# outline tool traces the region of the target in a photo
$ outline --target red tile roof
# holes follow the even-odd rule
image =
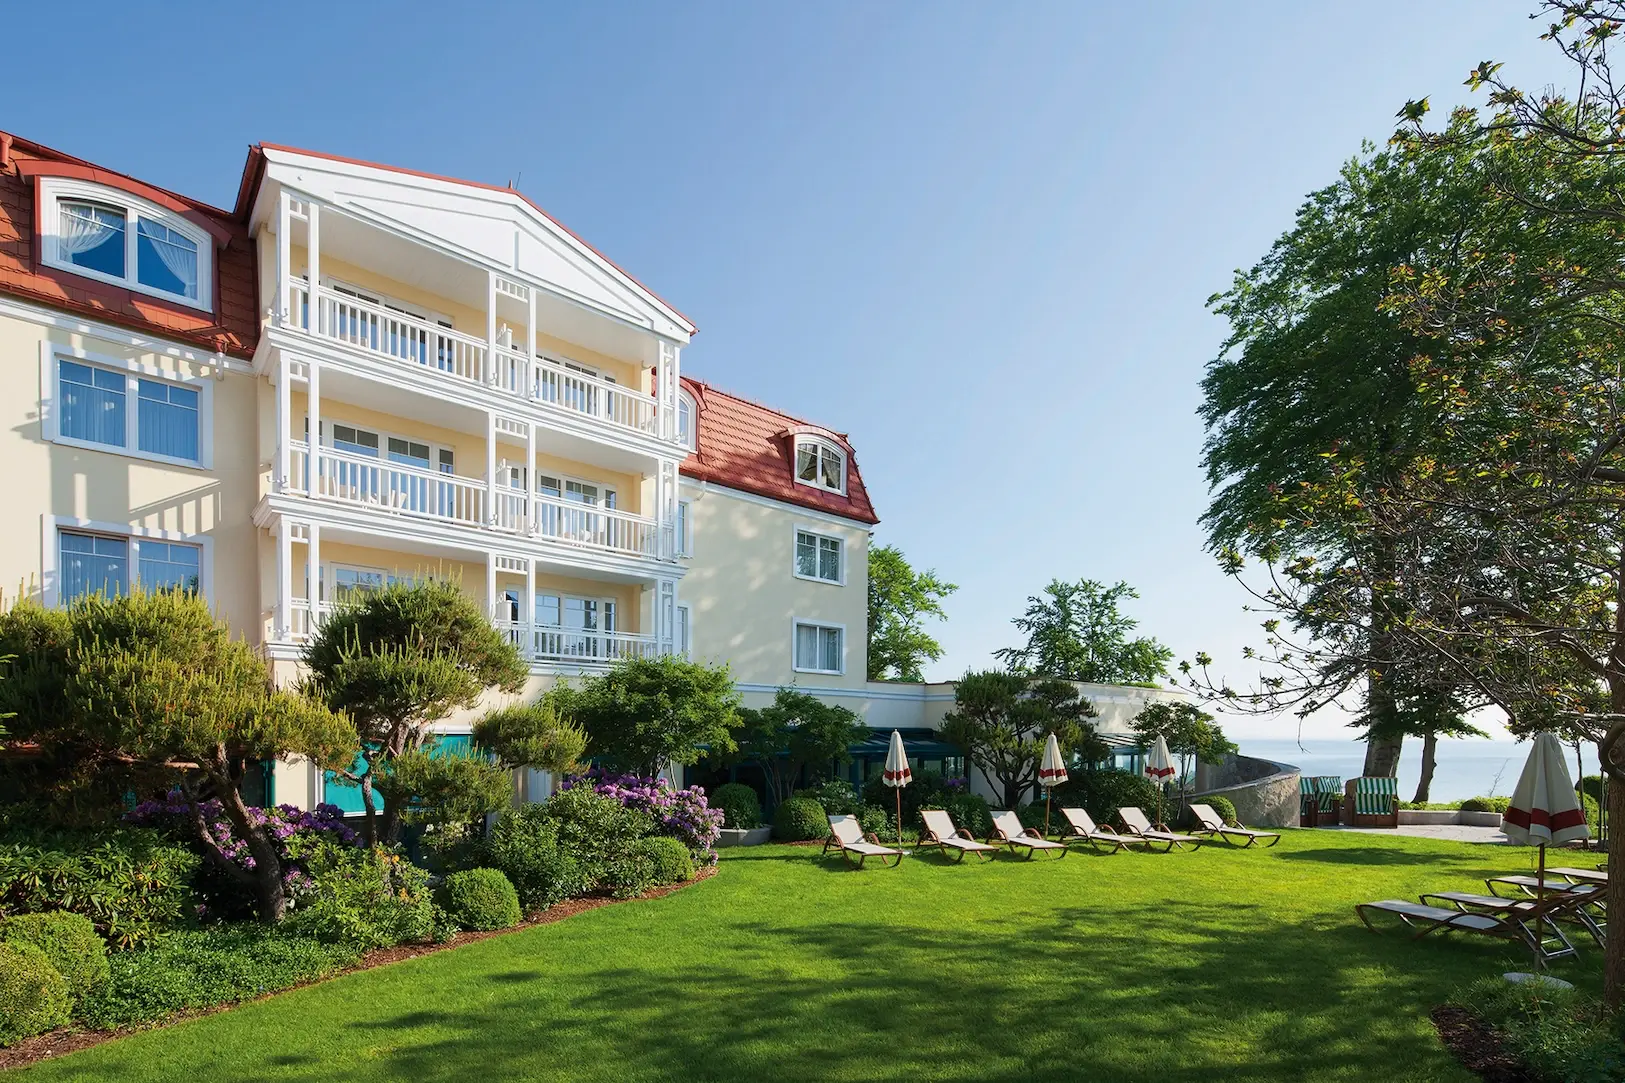
[[[757,403],[727,393],[702,382],[684,376],[681,384],[697,404],[697,449],[681,465],[682,475],[870,524],[878,522],[849,441],[841,434],[809,423]],[[793,476],[793,435],[804,431],[832,438],[847,450],[847,495],[795,483]]]
[[[239,358],[251,358],[258,336],[256,264],[253,245],[243,222],[229,212],[97,166],[36,143],[0,131],[0,293]],[[38,255],[34,175],[79,176],[136,194],[185,215],[226,243],[216,250],[215,313],[207,312],[43,266]]]

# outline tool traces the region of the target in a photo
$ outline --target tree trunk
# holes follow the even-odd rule
[[[255,863],[252,874],[258,916],[264,924],[273,925],[281,921],[287,908],[283,880],[283,870],[279,853],[262,824],[251,823],[246,806],[237,788],[230,783],[229,774],[214,780],[220,793],[223,811],[235,830],[243,839]]]
[[[1431,783],[1436,765],[1437,733],[1430,730],[1424,734],[1421,765],[1421,775],[1415,794],[1412,799],[1413,803],[1424,803],[1429,800]]]
[[[369,760],[368,768],[358,780],[365,812],[364,830],[363,834],[369,846],[377,846],[380,841],[378,816],[375,793],[373,789],[371,764]]]
[[[1366,696],[1366,714],[1368,721],[1367,751],[1362,773],[1366,777],[1395,777],[1402,749],[1403,733],[1400,727],[1400,716],[1392,679],[1394,653],[1391,629],[1392,617],[1380,595],[1373,591],[1370,618],[1370,652]],[[1394,563],[1391,553],[1380,549],[1375,562],[1380,574],[1391,578]]]
[[[1605,788],[1607,807],[1606,821],[1609,826],[1607,843],[1610,869],[1625,869],[1625,834],[1615,826],[1625,822],[1625,785],[1611,778]],[[1611,1013],[1617,1013],[1625,999],[1625,935],[1607,936],[1604,951],[1605,1004]],[[1607,908],[1614,913],[1625,913],[1625,876],[1611,875],[1605,888]]]
[[[1401,756],[1403,737],[1381,738],[1374,735],[1368,738],[1366,755],[1363,770],[1364,777],[1395,777]]]

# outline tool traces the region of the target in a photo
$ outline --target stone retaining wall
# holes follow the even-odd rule
[[[1201,789],[1189,798],[1198,803],[1205,796],[1215,795],[1225,797],[1235,806],[1237,819],[1245,825],[1259,827],[1297,826],[1299,817],[1299,789],[1300,769],[1295,766],[1257,758],[1231,754],[1219,765],[1199,765],[1196,782]]]

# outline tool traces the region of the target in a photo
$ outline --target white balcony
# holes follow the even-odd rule
[[[418,519],[550,541],[576,547],[650,559],[671,559],[670,531],[663,531],[655,520],[604,507],[510,489],[496,489],[495,516],[487,514],[488,488],[482,481],[323,447],[320,453],[316,489],[317,498],[375,509],[393,516]],[[289,442],[289,485],[294,496],[310,490],[310,450],[307,442]]]
[[[295,330],[356,349],[391,366],[410,366],[455,386],[489,388],[507,402],[517,401],[587,419],[607,434],[621,432],[659,436],[658,404],[652,396],[588,373],[577,371],[554,359],[497,346],[442,325],[324,287],[317,287],[314,307],[308,282],[296,279],[290,283],[289,325]]]

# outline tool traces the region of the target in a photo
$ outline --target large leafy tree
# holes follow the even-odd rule
[[[956,684],[954,709],[946,715],[939,731],[944,740],[961,748],[967,759],[999,794],[1004,809],[1016,809],[1034,785],[1048,734],[1055,733],[1063,755],[1095,763],[1109,753],[1090,721],[1098,712],[1071,682],[1021,673],[994,670],[967,674]]]
[[[629,658],[618,662],[605,674],[585,678],[578,687],[561,683],[549,691],[544,701],[560,715],[574,720],[588,735],[587,755],[605,767],[653,776],[669,763],[688,765],[707,755],[725,756],[735,750],[734,730],[740,725],[740,699],[728,667],[695,663],[671,656],[650,658]]]
[[[943,647],[921,627],[925,618],[945,619],[941,601],[959,588],[941,578],[932,570],[916,572],[899,549],[892,546],[882,546],[869,549],[868,590],[868,680],[923,681],[923,663],[940,659]]]
[[[1053,580],[1040,596],[1030,596],[1024,614],[1011,622],[1027,637],[1025,645],[993,652],[1013,670],[1053,679],[1108,684],[1148,684],[1165,675],[1172,651],[1153,638],[1129,636],[1139,623],[1121,611],[1121,601],[1140,596],[1124,581],[1110,586],[1084,578],[1075,583]]]
[[[825,703],[804,692],[790,688],[778,688],[772,703],[764,708],[744,708],[740,710],[741,725],[735,733],[738,748],[734,758],[756,763],[762,770],[775,800],[781,802],[791,796],[804,769],[817,773],[826,772],[834,765],[851,762],[850,746],[867,736],[869,729],[851,709]]]
[[[382,794],[376,792],[378,779],[391,759],[424,746],[434,723],[459,710],[472,708],[491,689],[513,694],[522,690],[528,671],[516,648],[454,583],[426,580],[353,595],[325,620],[304,651],[307,693],[350,717],[360,741],[359,759],[339,770],[340,776],[359,786],[366,812],[366,834],[370,842],[396,841],[409,796],[399,785]]]

